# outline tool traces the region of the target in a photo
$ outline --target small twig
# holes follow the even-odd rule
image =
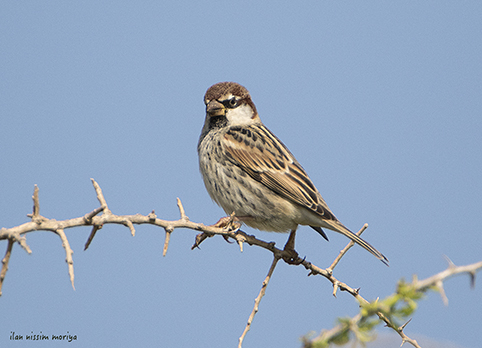
[[[33,211],[31,214],[27,214],[27,217],[30,217],[32,222],[33,222],[38,225],[40,225],[43,221],[48,220],[40,215],[39,193],[39,189],[37,185],[35,185],[34,188],[34,193],[32,197],[34,203],[33,206]]]
[[[112,214],[107,204],[104,196],[102,190],[96,181],[92,178],[90,178],[96,192],[97,198],[101,206],[89,214],[92,214],[93,214],[91,218],[90,220],[92,220],[94,216],[98,214],[94,214],[98,209],[103,212],[103,216],[108,216]],[[94,238],[97,231],[102,228],[103,224],[95,224],[84,247],[84,252],[88,248]],[[128,225],[124,220],[124,224],[129,227],[133,236],[135,231],[132,225],[132,222]]]
[[[268,273],[262,284],[260,292],[255,300],[255,304],[253,309],[249,317],[245,328],[242,334],[239,339],[238,348],[241,348],[244,338],[249,330],[254,317],[258,311],[259,305],[265,293],[271,277],[277,264],[280,259],[280,257],[275,256],[271,265]]]
[[[29,254],[33,253],[32,252],[28,245],[26,243],[26,238],[21,236],[18,230],[12,229],[1,228],[0,231],[0,240],[7,239],[11,239],[15,242],[16,242]],[[36,227],[36,224],[31,225]]]
[[[103,210],[103,214],[105,215],[109,215],[111,212],[108,207],[102,191],[100,187],[96,181],[92,178],[91,177],[91,181],[93,185],[97,195],[97,198]]]
[[[63,229],[59,229],[55,231],[59,236],[62,241],[62,245],[65,250],[66,254],[66,258],[65,260],[68,265],[68,271],[71,283],[74,290],[75,290],[74,281],[74,276],[73,259],[72,257],[73,251],[71,248],[65,233]]]
[[[34,189],[34,193],[32,197],[32,198],[34,202],[33,209],[33,213],[31,214],[32,220],[40,216],[39,210],[40,212],[39,202],[39,198],[38,194],[39,190],[38,186],[35,183]]]
[[[417,291],[424,291],[432,286],[436,286],[440,293],[445,305],[448,303],[448,299],[443,289],[443,281],[456,275],[462,273],[467,273],[470,277],[472,286],[474,281],[476,272],[482,269],[482,261],[474,264],[463,266],[456,266],[450,261],[447,269],[434,275],[430,277],[420,281],[416,278],[414,278],[413,283]]]
[[[166,227],[165,228],[165,238],[163,250],[163,257],[165,257],[167,252],[170,240],[171,234],[174,230],[174,228],[170,225]],[[180,220],[183,221],[189,221],[189,218],[186,216],[184,208],[180,199],[178,197],[177,200],[177,205],[180,212]],[[153,209],[150,215],[153,220],[157,219],[156,218],[155,214]],[[190,249],[192,249],[196,246],[194,246]]]
[[[469,275],[482,269],[482,261],[475,263],[470,265],[449,267],[445,270],[423,280],[416,280],[415,284],[417,291],[422,291],[429,287],[435,285],[437,281],[441,280],[445,280],[454,276],[461,273],[468,273]]]
[[[415,339],[412,339],[407,336],[404,335],[403,331],[402,331],[398,334],[402,335],[402,342],[401,346],[403,346],[404,343],[409,343],[416,348],[421,348],[421,347]]]
[[[355,243],[354,241],[350,240],[350,242],[346,245],[344,249],[341,250],[339,254],[335,259],[331,265],[326,269],[328,272],[332,272],[341,259],[347,252]],[[366,222],[361,229],[356,233],[357,236],[361,236],[362,233],[368,228],[368,224]]]
[[[6,252],[4,257],[2,260],[2,268],[0,274],[0,297],[2,294],[2,288],[5,277],[8,270],[8,264],[10,259],[14,241],[13,239],[8,239],[8,242]]]

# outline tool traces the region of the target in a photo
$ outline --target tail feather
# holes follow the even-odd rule
[[[319,233],[322,237],[328,241],[329,241],[329,240],[327,236],[323,230],[322,231],[321,227],[315,226],[309,226]]]
[[[336,220],[323,220],[327,226],[323,226],[344,235],[371,253],[384,263],[387,267],[389,260],[381,253],[371,245],[360,237],[348,229],[343,224]],[[311,226],[316,230],[318,229]]]

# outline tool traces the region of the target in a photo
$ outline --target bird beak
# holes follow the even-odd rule
[[[223,104],[222,104],[216,100],[211,100],[206,106],[206,113],[210,115],[211,117],[220,116],[224,116],[225,114],[226,109]]]

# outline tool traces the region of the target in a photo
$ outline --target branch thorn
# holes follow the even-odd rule
[[[148,217],[150,221],[155,221],[157,217],[154,210],[152,210],[152,212],[148,214]]]
[[[182,204],[180,199],[178,197],[177,199],[177,204],[180,212],[181,220],[188,221],[189,221],[189,218],[186,216],[185,211]]]
[[[411,322],[412,318],[410,318],[406,323],[399,327],[399,331],[403,331],[404,328]]]
[[[163,250],[163,257],[165,257],[167,252],[170,239],[171,233],[173,232],[174,228],[171,226],[167,226],[165,229],[165,240]]]
[[[102,228],[103,225],[101,224],[95,224],[92,230],[84,247],[84,251],[87,250],[91,243],[97,231]]]
[[[471,271],[470,273],[469,271],[470,280],[470,284],[471,288],[475,288],[476,274],[476,272],[475,271]]]
[[[336,294],[339,287],[339,285],[338,281],[335,281],[333,284],[333,296],[336,298],[337,297]]]
[[[451,269],[455,268],[456,267],[455,265],[448,256],[444,255],[443,255],[448,264],[448,268]]]
[[[443,302],[445,306],[448,306],[448,301],[449,303],[448,297],[447,297],[444,289],[443,282],[444,281],[440,280],[436,282],[435,285],[438,289],[442,298]]]

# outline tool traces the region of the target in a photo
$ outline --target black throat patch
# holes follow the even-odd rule
[[[221,115],[223,116],[214,116],[210,117],[209,123],[209,127],[210,129],[214,129],[221,128],[227,126],[228,121],[225,115]]]

